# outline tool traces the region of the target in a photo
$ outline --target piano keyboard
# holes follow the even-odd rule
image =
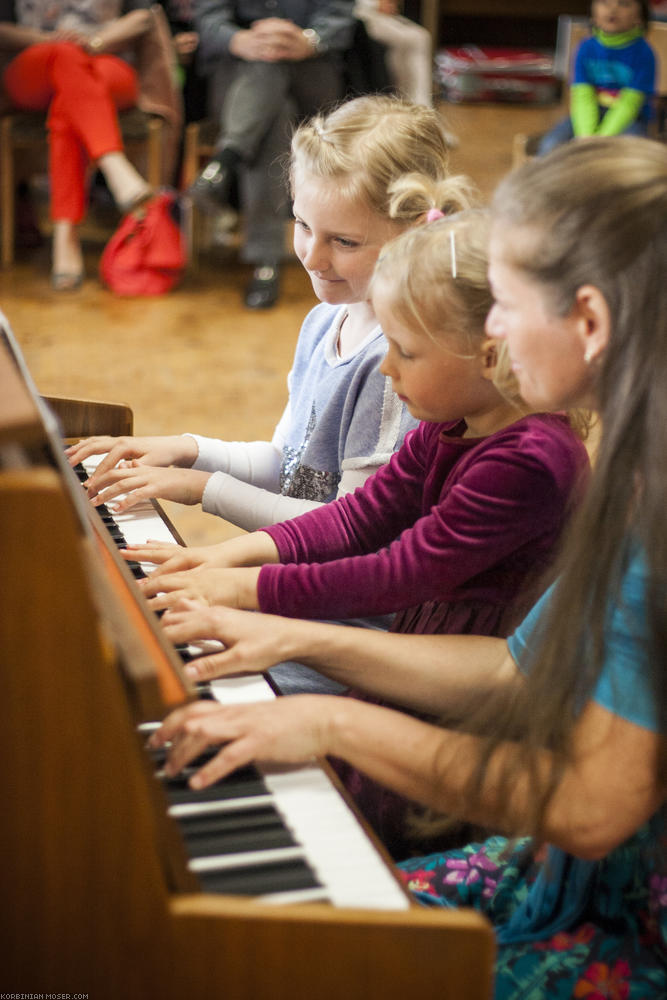
[[[200,793],[190,789],[186,781],[196,763],[176,779],[165,779],[160,770],[162,757],[155,753],[156,774],[163,781],[169,805],[168,812],[181,829],[191,869],[197,875],[203,891],[247,895],[275,903],[327,901],[336,906],[381,909],[406,909],[409,904],[405,893],[324,770],[318,765],[283,767],[257,764],[244,768]],[[104,507],[97,508],[119,547],[154,540],[174,542],[168,527],[150,501],[142,501],[127,512],[116,514]],[[274,699],[275,693],[262,675],[220,679],[201,686],[203,695],[226,705]],[[82,481],[94,471],[100,456],[93,456],[76,470]],[[151,571],[151,564],[133,564],[135,577]],[[201,649],[178,650],[185,660],[201,653]],[[159,722],[143,724],[139,730],[147,735]]]

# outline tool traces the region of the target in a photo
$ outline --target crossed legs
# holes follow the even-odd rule
[[[76,44],[69,42],[52,42],[28,47],[15,57],[5,71],[4,82],[8,95],[18,109],[48,111],[49,173],[51,192],[51,215],[54,224],[53,257],[54,286],[62,290],[78,287],[82,277],[83,263],[77,227],[85,215],[87,199],[87,176],[90,163],[96,163],[104,175],[114,199],[122,210],[149,193],[149,186],[125,156],[116,111],[134,107],[138,94],[136,74],[131,66],[113,55],[91,56]]]

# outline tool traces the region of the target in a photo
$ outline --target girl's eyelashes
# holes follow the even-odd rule
[[[356,248],[359,245],[357,241],[343,237],[335,237],[335,241],[342,247],[348,249]]]
[[[330,239],[344,249],[355,249],[360,245],[359,241],[342,236],[331,235]],[[293,214],[292,217],[295,225],[306,232],[311,232],[310,228],[304,220]]]
[[[385,334],[385,338],[387,341],[387,350],[391,349],[395,352],[397,356],[403,360],[412,360],[415,356],[413,352],[408,351],[395,341],[389,338]]]

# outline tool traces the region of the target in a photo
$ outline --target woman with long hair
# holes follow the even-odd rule
[[[523,396],[530,405],[558,410],[575,406],[598,410],[602,431],[592,482],[568,533],[553,584],[508,641],[484,636],[392,636],[222,610],[214,632],[228,645],[228,670],[272,663],[270,648],[278,647],[280,658],[299,657],[336,679],[393,698],[394,702],[447,718],[440,727],[385,708],[333,696],[293,696],[268,705],[225,708],[206,703],[175,710],[154,737],[155,744],[172,743],[167,771],[175,773],[211,743],[222,743],[219,753],[190,780],[197,788],[253,759],[295,761],[332,754],[438,813],[460,817],[507,834],[459,850],[411,859],[400,866],[406,882],[426,904],[476,906],[488,915],[497,931],[496,998],[606,996],[646,1000],[667,994],[667,879],[665,875],[665,792],[667,785],[667,533],[664,526],[667,483],[667,146],[636,137],[590,138],[566,145],[508,175],[495,194],[490,245],[490,278],[495,301],[486,324],[489,334],[506,344]]]

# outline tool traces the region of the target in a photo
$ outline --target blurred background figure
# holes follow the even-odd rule
[[[139,99],[139,79],[132,61],[133,46],[152,26],[151,12],[140,2],[79,3],[60,4],[2,0],[0,7],[0,48],[11,56],[1,82],[14,108],[27,111],[48,111],[49,179],[53,225],[52,284],[56,291],[71,291],[80,287],[83,279],[83,260],[78,228],[87,210],[89,167],[93,164],[100,170],[119,210],[124,213],[137,208],[153,192],[125,154],[116,112],[134,107]]]
[[[291,123],[336,103],[345,94],[343,54],[352,42],[354,27],[353,0],[284,0],[278,12],[276,0],[241,0],[235,5],[225,0],[195,0],[195,24],[199,37],[199,66],[211,79],[210,101],[220,106],[220,129],[216,153],[188,191],[196,205],[209,212],[227,207],[233,187],[238,180],[239,205],[245,226],[241,257],[255,267],[243,299],[248,308],[259,309],[273,307],[279,295],[280,265],[284,253],[287,193],[281,160],[288,152]]]
[[[538,155],[544,155],[557,146],[574,138],[595,135],[605,136],[623,134],[647,135],[651,112],[651,99],[655,92],[656,60],[654,51],[644,37],[650,12],[648,0],[593,0],[591,11],[592,35],[581,42],[575,56],[574,73],[570,89],[570,115],[558,123],[543,137],[538,148]]]
[[[400,95],[415,103],[432,107],[433,99],[433,72],[432,43],[429,31],[415,22],[401,15],[396,0],[356,0],[355,15],[363,22],[370,37],[385,46],[387,66],[392,81]]]

